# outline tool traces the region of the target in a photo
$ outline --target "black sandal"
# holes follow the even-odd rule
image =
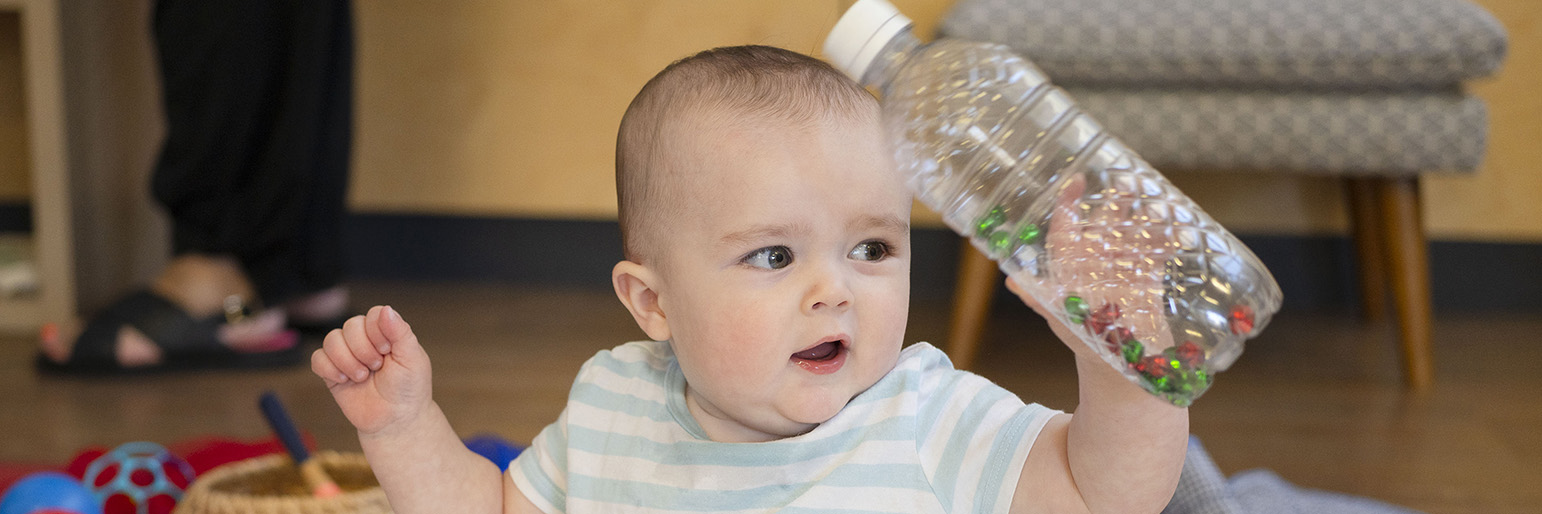
[[[303,341],[319,341],[334,329],[340,329],[346,321],[354,316],[350,311],[345,311],[345,314],[323,321],[315,321],[297,320],[291,313],[287,327],[298,332]]]
[[[196,320],[174,303],[148,290],[140,290],[125,296],[93,317],[78,338],[66,362],[56,362],[41,353],[37,356],[37,366],[40,371],[52,374],[83,375],[115,375],[203,369],[257,368],[295,365],[305,360],[306,355],[298,341],[280,350],[246,352],[234,350],[218,341],[219,326],[238,319],[248,311],[238,302],[227,302],[226,313]],[[160,363],[140,366],[125,366],[118,362],[116,352],[120,330],[125,326],[133,326],[161,349]]]

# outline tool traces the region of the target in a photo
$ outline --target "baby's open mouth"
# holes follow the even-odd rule
[[[792,354],[789,361],[801,369],[817,375],[828,375],[834,373],[843,367],[847,359],[848,350],[845,348],[846,342],[838,337],[832,337],[831,340],[823,342],[814,346]]]
[[[843,343],[839,340],[826,342],[805,350],[792,354],[792,357],[797,360],[817,362],[827,361],[833,359],[840,353]]]

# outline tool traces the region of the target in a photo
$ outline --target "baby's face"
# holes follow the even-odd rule
[[[810,128],[769,121],[699,127],[684,145],[694,154],[687,164],[691,179],[682,180],[688,205],[664,248],[660,305],[668,319],[673,347],[688,382],[687,399],[694,416],[714,440],[768,440],[800,434],[831,418],[853,398],[891,370],[901,349],[908,309],[910,254],[909,221],[911,198],[895,169],[876,122],[837,119]]]

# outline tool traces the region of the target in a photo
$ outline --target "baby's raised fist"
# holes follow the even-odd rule
[[[326,384],[346,416],[361,431],[370,432],[382,429],[400,420],[414,416],[431,400],[431,374],[428,359],[411,328],[393,308],[376,305],[365,315],[351,318],[326,336],[322,348],[312,355],[312,369]]]

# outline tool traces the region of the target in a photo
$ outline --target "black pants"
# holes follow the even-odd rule
[[[271,305],[337,285],[342,279],[341,235],[351,142],[353,39],[351,9],[348,0],[160,0],[154,8],[153,28],[164,92],[167,134],[152,180],[152,192],[173,220],[174,254],[221,254],[237,257],[264,301]]]

